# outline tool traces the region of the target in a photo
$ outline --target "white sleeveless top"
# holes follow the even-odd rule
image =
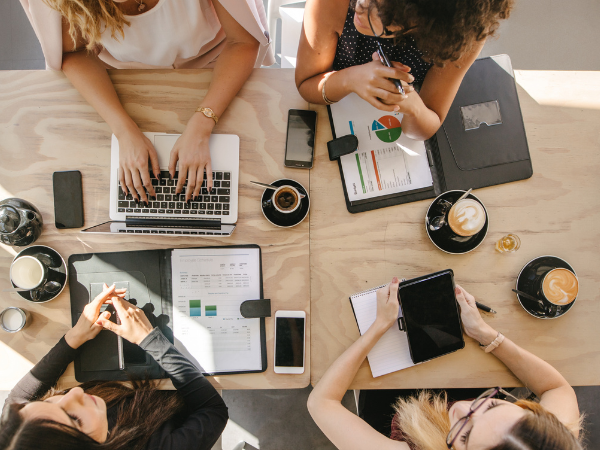
[[[124,39],[119,35],[113,38],[109,29],[102,34],[101,41],[103,49],[98,56],[108,65],[117,68],[178,68],[203,67],[212,62],[220,52],[224,43],[225,34],[210,0],[160,0],[153,8],[146,12],[133,16],[125,16],[131,26],[124,26]]]

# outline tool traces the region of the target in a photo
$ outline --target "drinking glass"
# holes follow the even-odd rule
[[[511,233],[504,236],[497,241],[495,247],[498,252],[503,253],[509,253],[517,251],[520,248],[521,244],[520,238],[516,235]]]

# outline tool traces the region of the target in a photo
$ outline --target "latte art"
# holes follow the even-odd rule
[[[558,305],[566,305],[572,302],[576,297],[578,293],[578,281],[576,276],[569,270],[562,268],[558,268],[550,271],[545,275],[542,286],[543,293],[547,300]]]
[[[486,213],[482,205],[474,199],[466,198],[453,205],[448,215],[448,224],[453,231],[460,236],[471,236],[479,232],[485,224],[486,220]]]

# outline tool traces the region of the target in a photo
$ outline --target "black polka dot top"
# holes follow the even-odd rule
[[[365,64],[371,61],[373,53],[377,51],[376,39],[380,41],[384,50],[390,61],[396,61],[408,66],[411,68],[411,74],[414,76],[416,84],[421,85],[432,64],[427,62],[422,59],[422,53],[417,47],[413,38],[409,37],[397,46],[393,44],[394,38],[378,38],[361,34],[356,28],[354,24],[354,10],[349,8],[344,26],[343,32],[338,41],[335,58],[333,64],[333,70],[337,71],[353,66]]]

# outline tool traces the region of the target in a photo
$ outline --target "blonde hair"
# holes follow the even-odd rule
[[[106,29],[110,29],[112,38],[116,39],[118,34],[124,38],[124,25],[131,25],[125,18],[124,14],[118,7],[113,0],[44,0],[47,5],[61,14],[65,18],[71,27],[69,33],[75,44],[79,35],[86,41],[86,49],[89,51],[94,50],[100,43],[101,35]]]
[[[437,395],[429,391],[421,391],[417,397],[399,398],[394,406],[396,414],[393,420],[395,424],[401,431],[401,437],[413,447],[419,450],[447,450],[446,438],[450,428],[447,397],[445,393]],[[514,449],[549,450],[581,450],[582,446],[574,435],[580,431],[583,417],[574,423],[563,425],[556,416],[545,409],[537,403],[520,399],[516,405],[530,412],[512,427],[502,443],[489,450],[510,450]]]

